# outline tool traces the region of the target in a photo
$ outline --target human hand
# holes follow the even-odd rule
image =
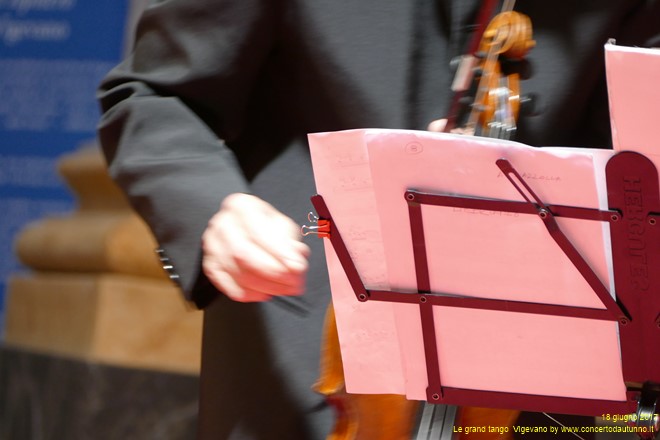
[[[263,200],[255,196],[241,193],[234,193],[225,198],[219,210],[211,219],[202,237],[203,258],[202,267],[205,274],[214,286],[231,299],[242,302],[268,301],[274,296],[285,296],[298,295],[303,292],[305,276],[308,266],[309,247],[300,241],[299,227],[288,217]]]
[[[445,132],[446,127],[448,119],[444,118],[442,119],[438,119],[431,122],[427,125],[427,130],[433,132]],[[474,135],[474,131],[466,128],[454,128],[448,131],[454,134]]]
[[[433,132],[444,132],[448,120],[445,118],[441,119],[438,119],[430,122],[427,127],[427,130]]]

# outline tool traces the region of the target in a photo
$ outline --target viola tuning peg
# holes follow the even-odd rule
[[[449,67],[451,72],[456,72],[458,69],[462,61],[462,57],[460,56],[456,56],[451,59],[449,63]]]
[[[478,51],[474,53],[474,56],[479,59],[485,59],[487,55],[487,53],[483,51]]]
[[[532,93],[528,93],[520,96],[520,114],[527,117],[530,116],[536,116],[540,113],[538,103],[538,98],[536,94]]]
[[[481,113],[486,111],[487,109],[487,107],[483,104],[477,103],[473,103],[472,106],[472,108],[476,111]]]
[[[470,105],[472,102],[474,98],[471,96],[461,96],[463,97],[459,98],[459,103],[464,106]]]

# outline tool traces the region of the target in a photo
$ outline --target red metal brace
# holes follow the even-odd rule
[[[657,172],[651,161],[636,153],[623,152],[616,155],[609,161],[606,169],[610,210],[544,204],[505,158],[496,163],[526,201],[522,202],[424,193],[413,190],[406,191],[405,198],[408,203],[418,288],[418,293],[370,290],[366,289],[321,195],[313,196],[312,202],[323,223],[322,236],[329,238],[359,302],[368,300],[420,304],[428,380],[427,400],[432,403],[486,406],[571,414],[598,415],[604,413],[629,414],[638,411],[637,426],[657,426],[657,408],[660,391],[660,295],[656,286],[660,286],[660,248],[660,201]],[[436,305],[618,321],[621,338],[623,374],[628,391],[626,401],[608,401],[450,388],[441,386],[432,309]],[[469,297],[430,292],[430,286],[421,209],[423,204],[539,215],[549,233],[600,298],[606,310]],[[611,230],[615,281],[617,296],[616,302],[600,280],[559,228],[555,217],[563,217],[608,222]]]

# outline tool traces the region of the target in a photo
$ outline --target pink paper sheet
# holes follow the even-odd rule
[[[348,249],[365,284],[371,288],[388,289],[387,272],[382,245],[382,240],[367,153],[362,130],[309,135],[312,160],[318,194],[322,194],[346,242]],[[362,303],[358,302],[330,243],[324,240],[332,294],[337,322],[347,388],[356,393],[382,393],[405,394],[403,369],[392,305],[387,303]]]
[[[660,169],[660,143],[657,131],[658,119],[658,106],[660,102],[660,88],[657,83],[660,76],[660,50],[619,46],[612,44],[606,44],[605,49],[609,103],[611,117],[613,142],[615,150],[631,150],[644,154],[652,160],[658,169]]]
[[[382,231],[390,285],[398,289],[416,291],[415,272],[407,205],[403,195],[408,188],[432,192],[521,201],[521,197],[494,164],[498,158],[506,157],[545,203],[599,208],[599,200],[591,152],[562,149],[537,149],[510,142],[426,132],[369,130],[365,134]],[[511,313],[436,307],[433,312],[436,318],[441,380],[444,385],[462,388],[559,396],[611,399],[624,398],[616,323]],[[432,291],[460,295],[604,309],[600,300],[550,236],[538,216],[424,206],[423,213]],[[408,398],[425,399],[427,382],[418,308],[394,305],[404,362]],[[559,219],[561,228],[605,284],[609,285],[606,253],[603,246],[603,228],[600,222]]]
[[[367,287],[388,289],[393,286],[415,290],[413,262],[404,193],[405,188],[436,189],[444,181],[448,192],[521,200],[494,164],[494,160],[515,150],[511,159],[545,202],[598,208],[603,195],[598,193],[590,150],[535,149],[514,143],[423,132],[396,130],[356,130],[309,135],[318,193],[323,196]],[[437,333],[442,384],[463,388],[615,400],[626,398],[620,368],[616,323],[513,313],[436,307]],[[476,211],[456,212],[447,208],[423,208],[433,271],[432,283],[434,290],[480,296],[603,308],[598,298],[557,248],[538,219],[532,216],[496,214]],[[409,398],[424,400],[427,382],[418,306],[371,302],[359,304],[328,241],[326,252],[349,393],[405,393]],[[564,219],[561,225],[604,282],[609,285],[602,224]],[[483,261],[477,270],[472,257],[458,256],[455,250],[471,248]],[[481,238],[467,244],[458,237],[475,235],[475,227]],[[513,247],[501,245],[502,235],[521,243]],[[511,270],[524,277],[503,276]],[[601,163],[606,152],[595,152]],[[459,257],[455,261],[445,258],[446,254]],[[487,178],[475,178],[485,172]]]

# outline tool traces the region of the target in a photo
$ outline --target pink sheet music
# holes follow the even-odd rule
[[[368,156],[362,130],[309,135],[317,192],[322,195],[345,239],[347,246],[364,283],[371,288],[388,289],[387,271],[382,244],[382,239],[368,161]],[[359,303],[329,242],[324,241],[332,294],[337,322],[347,388],[356,393],[382,393],[405,394],[403,367],[392,305],[387,303]]]
[[[613,143],[615,150],[632,150],[644,154],[652,160],[660,170],[660,143],[657,131],[658,117],[658,103],[660,103],[660,87],[658,87],[658,78],[660,78],[660,49],[652,49],[627,47],[607,44],[605,48],[609,102],[612,126]]]
[[[592,150],[536,149],[519,144],[442,134],[396,130],[356,130],[344,132],[309,135],[318,193],[324,198],[367,287],[415,289],[413,260],[404,191],[408,188],[517,200],[521,198],[493,163],[505,154],[545,202],[598,208],[604,196],[600,193],[592,160],[612,153]],[[620,366],[616,323],[580,319],[441,307],[435,308],[441,377],[443,385],[474,389],[617,400],[626,398]],[[552,240],[537,217],[424,206],[423,211],[434,291],[488,297],[602,308],[602,304]],[[400,393],[414,399],[425,400],[427,381],[418,306],[357,301],[330,245],[325,246],[349,393]],[[603,226],[599,223],[562,219],[561,227],[608,287],[607,255],[603,245]]]
[[[506,157],[545,203],[600,208],[591,152],[563,149],[538,149],[510,142],[424,132],[371,130],[365,133],[381,227],[390,285],[399,289],[416,291],[415,272],[407,205],[403,195],[408,187],[431,192],[520,201],[524,200],[494,164],[497,159]],[[435,316],[442,384],[452,387],[558,396],[615,399],[624,398],[616,323],[579,319],[476,310],[435,307]],[[531,215],[424,206],[422,210],[433,292],[479,297],[595,308],[604,308],[600,300],[550,236],[539,217]],[[407,380],[406,392],[409,398],[425,399],[427,382],[418,308],[394,305]],[[603,227],[600,222],[558,219],[564,232],[605,284],[609,285],[607,259],[603,243]]]

